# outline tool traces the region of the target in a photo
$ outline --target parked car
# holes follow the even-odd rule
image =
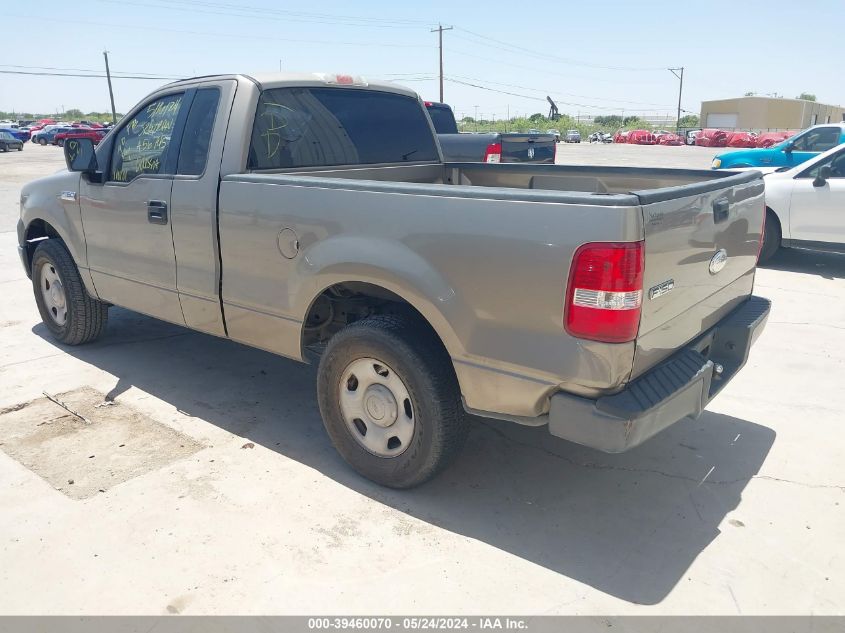
[[[700,134],[701,130],[688,130],[685,135],[685,141],[686,145],[690,145],[695,146],[695,140],[699,134]]]
[[[544,133],[546,134],[554,136],[555,140],[555,142],[560,142],[561,140],[561,134],[559,130],[555,129],[549,129]]]
[[[759,261],[764,262],[771,258],[780,247],[818,250],[845,253],[845,149],[845,145],[840,145],[791,168],[781,168],[765,174],[767,214],[764,239]]]
[[[0,150],[7,152],[13,150],[23,151],[23,142],[8,132],[6,131],[0,131]]]
[[[58,146],[62,147],[67,139],[76,138],[88,138],[92,140],[95,145],[99,143],[108,131],[101,129],[97,129],[73,128],[73,129],[57,133],[54,138],[53,142]]]
[[[57,134],[71,130],[74,128],[59,126],[47,126],[46,128],[38,132],[32,137],[32,141],[41,145],[44,146],[48,144],[55,144]]]
[[[746,167],[791,167],[802,163],[840,144],[845,142],[845,123],[838,123],[813,126],[769,148],[761,148],[741,150],[719,154],[712,160],[711,167],[715,169],[728,169]]]
[[[652,145],[656,144],[656,140],[655,136],[652,132],[645,130],[633,130],[628,133],[626,142],[630,144],[647,145]]]
[[[591,133],[587,140],[591,143],[602,143],[606,144],[613,143],[613,135],[600,131],[595,132]]]
[[[618,130],[613,137],[613,143],[619,143],[624,144],[628,142],[629,131],[625,130]]]
[[[569,143],[581,143],[581,136],[579,130],[572,130],[568,130],[563,138],[564,142]]]
[[[726,147],[729,133],[724,130],[707,128],[709,129],[704,129],[696,136],[695,141],[696,146],[709,147]]]
[[[26,142],[29,140],[30,136],[28,131],[15,128],[6,128],[0,127],[0,131],[6,132],[22,142]]]
[[[486,162],[491,163],[506,162],[554,163],[556,151],[556,142],[553,135],[537,133],[500,133],[462,134],[458,132],[457,124],[451,107],[446,104],[426,101],[424,104],[435,129],[445,160],[460,162]]]
[[[628,450],[682,418],[698,415],[742,367],[769,314],[769,301],[752,295],[763,216],[763,181],[759,171],[715,174],[668,169],[518,164],[444,163],[425,106],[413,91],[388,83],[366,83],[351,76],[273,74],[209,76],[169,83],[138,103],[96,149],[85,137],[64,144],[68,169],[23,186],[17,229],[19,252],[47,333],[64,345],[90,342],[103,333],[112,304],[299,360],[318,359],[317,399],[327,433],[343,458],[360,474],[388,487],[407,488],[430,479],[458,453],[468,429],[465,412],[548,428],[550,434],[613,453]],[[168,134],[177,119],[186,126],[183,135]]]
[[[736,131],[728,134],[726,147],[739,148],[752,148],[756,147],[757,138],[755,134],[748,132]]]

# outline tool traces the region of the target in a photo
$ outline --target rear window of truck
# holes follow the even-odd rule
[[[457,134],[458,132],[456,121],[452,111],[448,106],[432,104],[427,106],[428,113],[433,123],[435,130],[438,134]]]
[[[270,89],[263,91],[258,102],[250,145],[248,168],[253,170],[344,165],[432,161],[440,161],[429,121],[418,100],[407,96],[371,90],[332,88],[303,88]]]

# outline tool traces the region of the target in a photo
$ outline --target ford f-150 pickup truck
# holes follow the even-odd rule
[[[768,316],[769,302],[752,294],[764,216],[763,182],[759,173],[517,164],[444,163],[425,104],[411,90],[345,75],[203,76],[167,84],[135,106],[95,149],[90,139],[69,139],[64,150],[68,169],[23,187],[18,248],[46,328],[59,342],[73,346],[97,339],[105,327],[112,304],[302,361],[319,361],[317,395],[326,430],[343,458],[361,474],[388,487],[411,487],[431,478],[456,454],[467,431],[467,412],[547,428],[552,435],[612,453],[629,449],[682,418],[697,415],[743,365]]]
[[[461,162],[513,163],[517,162],[540,163],[555,163],[557,141],[554,134],[543,134],[538,131],[529,131],[529,133],[459,133],[452,109],[446,104],[426,101],[425,105],[433,123],[445,161]]]

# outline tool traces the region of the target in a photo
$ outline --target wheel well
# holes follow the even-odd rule
[[[408,302],[397,294],[378,285],[362,282],[344,282],[328,287],[312,301],[303,323],[301,341],[303,358],[308,351],[320,355],[331,337],[347,325],[374,314],[398,314],[418,320],[421,326],[429,329],[445,349],[442,340],[422,314]]]
[[[766,209],[766,222],[770,222],[773,220],[776,224],[779,230],[782,239],[783,236],[782,231],[782,225],[779,218],[777,214],[774,210],[767,206]]]
[[[30,270],[34,252],[39,242],[44,239],[61,239],[57,231],[47,222],[41,219],[34,219],[27,227],[25,235],[25,245],[27,257],[27,264]]]

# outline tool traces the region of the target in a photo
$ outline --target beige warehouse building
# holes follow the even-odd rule
[[[701,127],[712,128],[752,130],[792,130],[801,129],[817,124],[841,122],[845,120],[845,108],[806,100],[751,96],[728,99],[707,101],[701,102]]]

